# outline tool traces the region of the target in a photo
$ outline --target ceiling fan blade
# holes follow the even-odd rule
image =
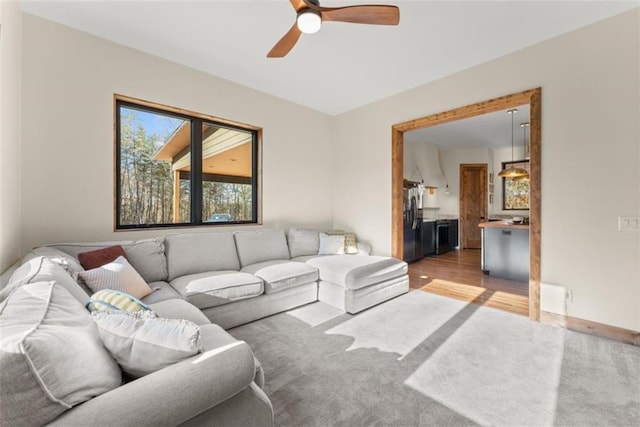
[[[351,6],[335,8],[321,8],[322,21],[334,21],[365,24],[388,25],[399,25],[399,10],[397,6],[381,5],[358,5],[356,6]]]
[[[302,32],[298,28],[297,23],[294,23],[290,30],[277,42],[267,55],[267,57],[272,58],[277,58],[286,56],[289,52],[295,45],[299,38]]]
[[[290,0],[290,2],[296,11],[297,12],[301,10],[303,8],[307,7],[305,2],[302,0]]]

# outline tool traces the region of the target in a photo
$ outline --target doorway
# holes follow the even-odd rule
[[[402,200],[404,133],[410,131],[493,112],[528,104],[530,108],[530,207],[529,213],[530,221],[529,260],[530,258],[529,281],[528,315],[530,319],[538,321],[540,316],[540,252],[541,224],[540,220],[541,206],[541,169],[540,165],[541,155],[541,87],[505,96],[397,124],[392,127],[392,243],[392,256],[402,258],[403,252]]]
[[[460,245],[461,249],[481,249],[482,241],[482,235],[481,230],[478,226],[479,223],[486,222],[488,215],[487,198],[488,200],[487,187],[487,164],[460,164],[460,192],[459,196],[460,216]]]

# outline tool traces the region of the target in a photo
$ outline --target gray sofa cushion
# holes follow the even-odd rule
[[[258,296],[264,292],[264,287],[262,279],[248,273],[233,271],[214,271],[182,276],[174,280],[170,283],[182,296],[186,300],[197,307],[201,309],[222,305],[242,299]]]
[[[201,349],[200,338],[200,329],[195,323],[182,319],[168,319],[159,317],[151,311],[143,310],[136,313],[130,313],[123,311],[96,311],[91,314],[91,318],[97,326],[104,345],[125,372],[135,379],[172,365],[199,353]]]
[[[320,257],[324,257],[326,255],[319,255],[315,254],[317,255],[308,255],[295,257],[291,259],[292,261],[305,263],[310,260],[316,258]]]
[[[35,248],[25,254],[21,261],[21,265],[33,259],[41,256],[49,259],[58,264],[72,275],[80,272],[84,270],[78,259],[71,255],[53,247],[44,246]]]
[[[181,319],[188,320],[198,325],[202,325],[211,323],[209,319],[196,307],[183,299],[172,299],[149,304],[149,307],[159,316],[163,318],[174,319]]]
[[[308,260],[307,263],[319,269],[319,279],[343,286],[348,289],[357,289],[407,274],[408,267],[406,262],[391,257],[371,256],[335,255],[329,255]]]
[[[98,249],[115,245],[121,245],[126,252],[128,261],[143,278],[148,283],[156,281],[167,280],[168,275],[167,270],[167,264],[165,254],[164,237],[159,237],[134,241],[123,241],[80,243],[67,243],[51,245],[50,246],[72,255],[76,258],[79,253]]]
[[[155,282],[149,283],[149,287],[153,288],[153,292],[140,300],[147,304],[152,304],[168,300],[182,300],[182,296],[168,283],[163,281],[159,281]]]
[[[242,269],[243,272],[251,273],[264,280],[265,293],[269,294],[297,286],[317,281],[318,277],[318,271],[315,267],[302,263],[283,260],[275,260],[271,261],[267,261],[247,266]]]
[[[217,233],[199,233],[166,235],[165,242],[169,281],[184,275],[219,270],[240,270],[240,263],[237,255],[233,232],[219,232]]]
[[[300,229],[292,228],[288,230],[287,239],[291,258],[302,256],[318,255],[320,242],[319,237],[320,232],[318,230],[306,229]]]
[[[83,305],[89,300],[89,294],[84,290],[78,284],[59,264],[48,258],[40,256],[31,259],[16,269],[10,279],[8,286],[0,292],[0,301],[4,299],[14,289],[25,284],[46,281],[55,281],[66,289],[76,300]]]
[[[17,288],[11,295],[0,304],[0,367],[0,425],[43,425],[74,406],[121,385],[121,371],[103,345],[86,309],[61,285],[52,281],[26,284]]]
[[[290,256],[284,231],[280,229],[265,229],[258,230],[239,232],[234,233],[235,240],[238,254],[242,267],[266,261],[275,260],[289,260]]]

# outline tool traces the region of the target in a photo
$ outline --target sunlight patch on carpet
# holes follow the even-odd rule
[[[564,351],[565,330],[535,323],[530,320],[495,310],[484,309],[475,311],[447,340],[447,345],[439,347],[404,383],[411,388],[482,425],[553,425],[557,403],[558,390]]]
[[[315,327],[340,316],[346,314],[341,310],[330,306],[320,301],[288,311],[286,314],[291,316],[307,324],[311,327]]]
[[[353,342],[347,351],[363,348],[370,348],[385,352],[391,352],[399,355],[398,360],[402,359],[467,305],[465,302],[449,299],[447,304],[440,303],[442,297],[431,295],[421,291],[413,291],[360,313],[351,319],[326,331],[327,335],[341,335],[354,338]]]

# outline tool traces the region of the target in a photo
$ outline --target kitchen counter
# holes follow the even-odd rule
[[[510,221],[497,221],[478,224],[482,231],[481,267],[484,273],[495,277],[499,277],[524,283],[528,283],[529,277],[529,224],[514,224]]]
[[[435,218],[431,218],[423,217],[423,222],[433,222],[438,221],[447,220],[451,221],[458,220],[458,218],[457,216],[449,215],[442,215]]]
[[[492,221],[490,222],[479,223],[478,227],[483,228],[492,228],[513,229],[520,229],[529,230],[529,224],[515,224],[510,221]]]

